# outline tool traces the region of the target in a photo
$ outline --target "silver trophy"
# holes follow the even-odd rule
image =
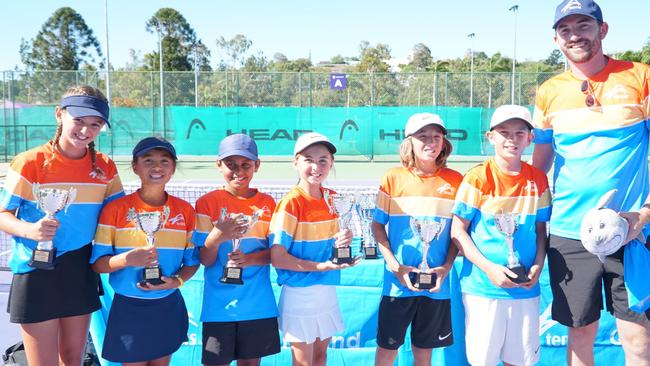
[[[221,211],[220,220],[222,220],[229,216],[233,215],[238,224],[243,224],[244,228],[240,233],[242,236],[249,232],[255,225],[263,214],[269,210],[266,206],[264,208],[254,211],[252,215],[248,215],[228,213],[226,208],[222,208]],[[230,260],[229,260],[224,268],[222,277],[220,278],[220,282],[230,284],[243,285],[242,275],[243,273],[243,268],[238,266]],[[240,238],[233,238],[232,243],[233,251],[237,251],[240,246]]]
[[[55,214],[63,209],[65,213],[70,205],[76,198],[77,190],[72,187],[69,190],[53,188],[41,188],[40,184],[36,183],[32,185],[33,195],[37,206],[40,210],[44,211],[48,219],[53,219]],[[37,247],[33,250],[31,260],[28,264],[34,268],[50,270],[54,268],[54,261],[56,257],[56,250],[52,240],[37,243]]]
[[[342,230],[348,227],[352,217],[352,211],[355,205],[355,197],[351,195],[346,195],[337,193],[335,194],[330,194],[328,190],[324,190],[324,198],[330,212],[338,216],[339,224],[339,229]],[[354,260],[350,246],[344,246],[342,247],[334,247],[331,259],[332,263],[339,264],[348,264],[353,262]]]
[[[140,230],[145,233],[148,247],[155,247],[155,235],[159,230],[163,228],[169,216],[170,212],[169,206],[164,206],[162,212],[158,211],[148,212],[138,212],[133,207],[128,210],[128,219]],[[159,285],[164,283],[161,278],[162,277],[162,273],[157,261],[156,262],[143,268],[143,272],[141,284]]]
[[[524,283],[528,281],[527,270],[519,261],[514,251],[514,233],[516,232],[518,225],[517,220],[517,216],[511,213],[506,213],[502,212],[501,214],[495,214],[494,220],[497,228],[501,233],[505,235],[505,241],[508,248],[509,249],[508,260],[506,267],[516,274],[515,278],[508,276],[514,283]]]
[[[356,208],[359,219],[360,230],[362,243],[362,254],[365,259],[378,259],[378,252],[376,244],[373,237],[371,227],[373,219],[373,213],[375,206],[375,201],[371,195],[359,195],[357,198]]]
[[[431,219],[419,219],[411,216],[410,221],[410,226],[412,231],[422,244],[422,260],[418,268],[420,272],[410,274],[411,280],[415,288],[422,289],[430,289],[435,286],[436,276],[434,273],[429,273],[428,253],[431,243],[434,239],[438,240],[440,235],[444,230],[447,223],[447,219],[441,219],[439,222]]]

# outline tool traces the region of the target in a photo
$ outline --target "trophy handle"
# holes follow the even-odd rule
[[[67,211],[71,204],[75,201],[77,194],[77,189],[73,187],[71,187],[68,191],[67,197],[64,210],[64,213],[67,214]]]

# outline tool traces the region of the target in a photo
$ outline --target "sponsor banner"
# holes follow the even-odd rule
[[[345,324],[345,331],[333,337],[328,350],[328,365],[373,365],[376,346],[377,318],[378,307],[380,299],[384,264],[383,260],[366,260],[357,266],[342,272],[342,284],[336,290]],[[183,286],[181,290],[188,307],[189,323],[188,341],[172,356],[172,365],[201,365],[201,329],[200,316],[202,300],[203,278],[202,266],[195,276]],[[550,305],[551,293],[548,284],[548,274],[545,270],[541,277],[542,293],[540,312],[540,328],[541,356],[539,365],[557,365],[566,363],[567,329],[550,319],[551,310]],[[432,364],[457,365],[468,365],[465,354],[464,325],[464,312],[458,278],[462,264],[462,259],[458,259],[449,275],[452,288],[452,321],[454,345],[443,349],[433,349]],[[595,347],[596,359],[599,364],[624,364],[624,357],[615,327],[614,319],[603,311]],[[106,275],[102,275],[106,295],[102,298],[103,309],[93,314],[91,332],[96,347],[100,353],[108,312],[113,294]],[[288,343],[283,341],[281,353],[264,358],[261,365],[287,365],[291,363],[291,351]],[[413,365],[409,334],[407,330],[407,338],[398,353],[395,365]],[[279,297],[280,288],[274,284],[276,302]],[[113,365],[103,360],[102,365]],[[273,283],[276,275],[272,270]]]

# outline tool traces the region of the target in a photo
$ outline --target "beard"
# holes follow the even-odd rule
[[[592,40],[584,39],[569,43],[564,46],[562,50],[567,59],[573,63],[578,64],[587,62],[593,59],[593,57],[599,55],[601,48],[601,42],[599,38],[597,38]],[[587,43],[584,46],[577,48],[572,47],[573,45],[583,43],[583,42]]]

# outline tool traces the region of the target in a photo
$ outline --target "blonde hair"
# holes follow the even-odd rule
[[[66,90],[62,96],[62,99],[71,96],[90,96],[95,97],[107,103],[108,103],[108,100],[100,90],[94,87],[87,85],[74,85]],[[91,141],[88,145],[92,165],[91,176],[101,179],[105,179],[105,172],[97,166],[97,158],[94,141]],[[53,139],[53,147],[60,149],[59,140],[62,133],[62,123],[58,123],[57,129]],[[54,159],[54,155],[44,163],[44,168],[51,164]]]
[[[399,152],[400,156],[400,160],[403,166],[407,168],[411,168],[415,167],[416,158],[414,153],[412,140],[412,136],[407,136],[401,143]],[[453,149],[452,145],[449,140],[445,137],[443,137],[443,143],[442,148],[435,162],[438,168],[446,167],[448,158],[451,154]]]

